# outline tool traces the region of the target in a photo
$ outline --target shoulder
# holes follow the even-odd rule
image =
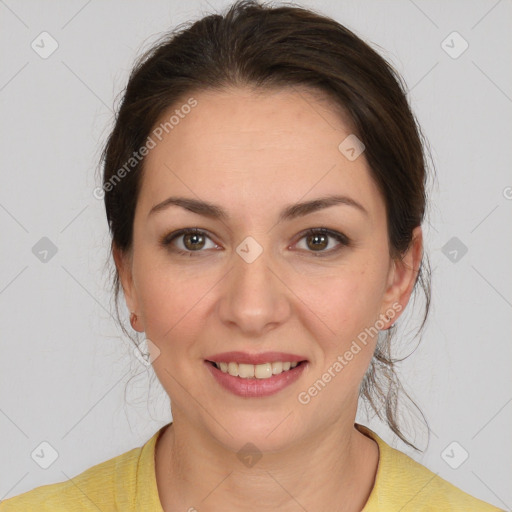
[[[69,512],[82,511],[107,512],[117,510],[130,510],[132,506],[128,502],[133,499],[136,486],[137,468],[143,447],[138,447],[108,460],[93,466],[76,476],[66,481],[41,486],[19,495],[0,502],[0,512],[25,512],[36,511]],[[127,500],[127,506],[123,506],[122,500]]]
[[[392,447],[382,440],[377,434],[366,427],[358,424],[357,429],[375,440],[379,446],[379,463],[373,489],[363,511],[366,512],[399,510],[421,512],[439,511],[450,512],[498,512],[502,510],[463,491],[402,452]]]
[[[401,502],[406,495],[410,509],[418,511],[423,510],[428,511],[433,510],[471,512],[493,512],[500,511],[500,509],[469,494],[449,482],[403,453],[390,447],[390,449],[395,451],[393,458],[396,464],[396,469],[394,473],[403,483],[401,488],[398,484],[397,496],[402,495]]]

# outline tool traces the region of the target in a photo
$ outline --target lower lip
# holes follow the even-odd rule
[[[249,378],[249,379],[231,376],[229,373],[225,373],[209,362],[205,361],[206,366],[216,380],[222,387],[236,395],[243,397],[261,397],[273,395],[296,381],[302,374],[306,366],[307,362],[303,362],[295,367],[266,379]]]

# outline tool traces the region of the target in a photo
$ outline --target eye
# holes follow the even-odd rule
[[[185,228],[166,235],[161,238],[160,243],[163,247],[167,247],[172,246],[172,250],[181,255],[194,256],[198,253],[204,252],[203,249],[217,249],[219,246],[213,242],[207,232],[197,228]],[[338,251],[343,247],[351,245],[351,241],[344,234],[325,228],[312,228],[302,233],[300,237],[299,241],[306,240],[306,247],[304,250],[311,253],[315,256],[326,256]],[[339,244],[331,244],[332,240],[336,241]],[[212,244],[208,248],[208,241]],[[324,249],[331,247],[328,251]]]
[[[165,247],[173,245],[176,246],[172,249],[179,254],[186,254],[192,257],[194,252],[202,252],[202,249],[209,249],[218,247],[210,238],[205,231],[195,228],[185,228],[164,236],[160,241],[160,244]],[[208,239],[212,244],[209,248],[207,244]]]
[[[350,246],[350,240],[344,234],[325,228],[312,228],[303,233],[299,241],[305,240],[306,251],[316,253],[314,256],[322,256],[336,252],[345,246]],[[334,240],[339,243],[337,244],[331,244],[329,239]],[[330,250],[324,250],[330,246]]]

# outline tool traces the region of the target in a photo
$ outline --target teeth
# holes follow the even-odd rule
[[[222,362],[218,363],[214,363],[218,369],[219,369],[224,373],[228,373],[233,376],[247,379],[250,378],[265,379],[269,378],[273,375],[277,375],[281,373],[297,366],[299,362],[279,362],[267,363],[256,365],[231,362]]]

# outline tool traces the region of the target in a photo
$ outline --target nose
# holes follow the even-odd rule
[[[279,272],[277,263],[267,256],[265,249],[254,261],[246,260],[237,253],[233,253],[233,267],[224,280],[222,294],[219,302],[218,311],[221,321],[232,329],[236,327],[239,331],[250,337],[259,337],[287,321],[291,313],[291,306],[289,298],[289,290]]]

